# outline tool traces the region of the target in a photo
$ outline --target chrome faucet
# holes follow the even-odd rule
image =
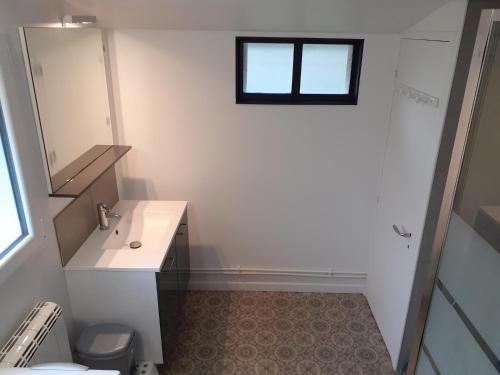
[[[108,218],[120,218],[121,216],[120,214],[112,212],[108,207],[107,205],[103,203],[98,203],[97,206],[99,222],[99,226],[100,230],[107,230],[109,227],[109,223]]]

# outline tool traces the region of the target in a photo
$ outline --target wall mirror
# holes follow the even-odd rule
[[[92,28],[56,28],[26,27],[21,29],[28,79],[30,83],[34,112],[38,127],[42,152],[44,153],[49,193],[54,194],[111,147],[113,143],[108,94],[102,33],[100,29]]]

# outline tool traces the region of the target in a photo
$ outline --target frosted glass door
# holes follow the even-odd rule
[[[474,107],[471,124],[446,239],[444,245],[416,372],[419,375],[500,375],[500,161],[500,24],[494,22],[483,65],[479,88]]]

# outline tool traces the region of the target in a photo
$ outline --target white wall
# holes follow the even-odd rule
[[[22,0],[7,0],[0,3],[0,96],[10,130],[15,138],[14,146],[19,156],[17,161],[22,175],[25,195],[29,203],[28,207],[32,225],[33,237],[29,243],[0,266],[0,346],[4,343],[37,301],[46,300],[54,301],[62,306],[68,323],[71,317],[64,277],[60,263],[51,217],[48,210],[48,198],[38,141],[25,74],[17,27],[22,24],[55,21],[59,18],[61,6],[59,1],[44,0],[35,2]]]
[[[244,284],[252,288],[276,288],[279,282],[261,274],[263,269],[308,271],[315,277],[331,269],[353,277],[354,290],[360,291],[359,277],[365,278],[369,228],[373,224],[376,201],[376,188],[382,163],[399,37],[392,35],[366,35],[358,106],[313,106],[235,105],[235,32],[213,32],[148,30],[115,30],[109,34],[109,40],[118,123],[118,142],[134,146],[122,163],[123,180],[121,198],[144,199],[188,200],[192,268],[229,272],[237,267],[252,268],[258,275]],[[289,288],[318,290],[317,285],[304,285],[304,277]],[[322,290],[339,290],[339,283],[333,277]],[[216,276],[212,274],[202,279],[205,287]],[[232,287],[243,287],[234,275]]]

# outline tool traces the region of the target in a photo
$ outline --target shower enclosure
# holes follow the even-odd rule
[[[433,287],[424,297],[419,324],[421,335],[410,360],[408,374],[427,375],[500,375],[500,137],[500,10],[483,10],[481,17],[462,108],[436,234],[433,247],[432,263],[437,272],[432,275]]]

